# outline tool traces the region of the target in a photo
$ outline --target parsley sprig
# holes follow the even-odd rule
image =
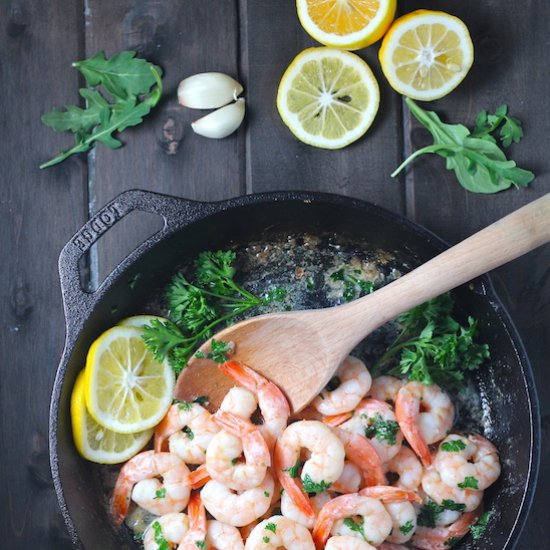
[[[397,320],[402,329],[394,342],[376,363],[373,369],[378,374],[382,371],[397,375],[405,375],[411,380],[418,381],[429,385],[434,383],[446,387],[460,387],[463,383],[466,372],[475,370],[490,356],[488,346],[474,342],[477,329],[477,322],[469,316],[466,325],[462,325],[452,317],[454,302],[451,293],[446,293],[414,308],[403,314]]]
[[[73,105],[67,105],[64,112],[56,109],[42,116],[42,122],[57,132],[70,131],[74,133],[76,144],[39,167],[46,168],[59,163],[75,153],[85,152],[92,148],[98,141],[112,149],[120,148],[123,143],[112,135],[116,132],[121,132],[127,128],[141,123],[143,119],[159,101],[162,93],[162,69],[143,59],[135,58],[136,51],[124,51],[107,59],[104,53],[100,52],[86,60],[74,62],[73,66],[81,72],[88,86],[95,89],[83,88],[78,91],[85,103],[84,108]]]
[[[484,111],[477,116],[473,133],[463,124],[444,124],[435,112],[424,110],[408,97],[405,101],[413,115],[432,135],[434,143],[415,151],[391,174],[393,178],[416,158],[424,154],[436,154],[446,159],[446,168],[454,171],[459,183],[468,191],[487,194],[494,193],[507,189],[513,185],[517,187],[526,187],[535,177],[533,173],[517,166],[514,160],[508,160],[493,134],[500,128],[499,138],[503,147],[507,147],[513,142],[518,143],[523,135],[520,121],[508,115],[508,109],[506,105],[499,106],[493,116]]]
[[[147,346],[157,359],[162,360],[167,357],[175,371],[179,373],[185,366],[199,344],[211,336],[214,328],[230,321],[236,316],[244,313],[253,308],[269,304],[274,301],[282,301],[286,298],[284,289],[277,288],[260,297],[253,294],[234,281],[236,270],[233,264],[237,255],[232,251],[208,252],[200,253],[195,263],[195,276],[192,282],[179,273],[174,276],[169,284],[165,293],[166,302],[169,312],[170,321],[154,320],[144,327],[144,339]],[[228,351],[226,342],[219,341],[212,345],[211,353],[217,361]]]

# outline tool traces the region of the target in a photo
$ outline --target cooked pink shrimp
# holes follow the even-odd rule
[[[228,391],[219,407],[219,411],[231,412],[232,413],[246,419],[250,419],[258,407],[258,402],[253,392],[252,392],[245,388],[236,386]]]
[[[454,420],[454,407],[448,395],[436,385],[428,386],[418,382],[410,382],[399,390],[396,400],[395,413],[401,429],[405,437],[410,445],[426,467],[432,463],[432,458],[428,446],[444,438],[451,428]]]
[[[264,520],[253,529],[248,538],[245,545],[245,550],[275,550],[279,549],[298,550],[316,550],[310,532],[303,525],[283,516],[277,515]]]
[[[314,525],[316,517],[324,505],[332,499],[330,495],[326,490],[313,496],[309,500],[314,513],[313,517],[305,514],[300,510],[292,500],[287,492],[284,490],[281,496],[280,506],[282,515],[305,526],[307,529],[312,529]]]
[[[156,452],[162,451],[166,440],[168,439],[170,452],[177,455],[188,464],[204,464],[206,449],[212,438],[220,429],[213,421],[210,412],[198,404],[185,402],[172,405],[164,418],[155,430],[154,447]]]
[[[344,535],[342,536],[333,536],[329,538],[325,546],[325,550],[375,550],[377,549],[365,541],[355,537]]]
[[[271,463],[270,452],[264,439],[257,427],[247,420],[228,412],[218,411],[215,416],[215,420],[224,430],[215,435],[207,448],[206,457],[206,468],[211,478],[220,482],[235,490],[245,490],[258,486],[264,478],[267,470]],[[237,461],[244,452],[245,462]]]
[[[348,356],[339,367],[335,376],[340,383],[334,390],[330,391],[326,389],[322,391],[320,395],[313,400],[312,405],[317,411],[324,415],[335,415],[352,411],[359,403],[367,393],[371,385],[372,378],[364,363],[360,360],[352,356]]]
[[[389,502],[384,504],[385,508],[392,520],[393,528],[387,540],[393,543],[404,543],[410,540],[416,531],[417,525],[417,515],[414,506],[409,502]]]
[[[211,478],[206,468],[206,464],[203,464],[189,474],[189,483],[192,490],[198,489],[205,485]]]
[[[157,453],[151,450],[140,453],[132,458],[122,466],[114,488],[112,506],[113,515],[116,523],[120,524],[127,515],[131,498],[144,509],[158,516],[173,512],[179,512],[184,509],[189,500],[190,490],[188,478],[189,470],[183,461],[178,457],[170,453],[163,452]],[[159,477],[163,478],[163,483],[159,482]]]
[[[259,374],[249,367],[236,361],[229,361],[220,366],[222,371],[243,386],[254,393],[257,397],[259,406],[264,422],[260,429],[270,449],[273,449],[277,439],[282,433],[286,427],[290,413],[290,407],[288,401],[280,389],[276,385]]]
[[[385,485],[386,481],[381,460],[375,449],[367,439],[361,435],[336,428],[332,430],[338,437],[344,446],[346,457],[360,468],[363,474],[366,486],[377,485]]]
[[[373,379],[370,390],[367,394],[367,397],[383,401],[393,406],[395,405],[395,400],[398,392],[406,382],[404,380],[391,376],[381,376]]]
[[[414,491],[407,490],[396,487],[379,485],[379,486],[366,487],[359,492],[359,495],[368,497],[378,499],[385,503],[398,502],[406,502],[404,501],[421,503],[422,501],[421,497]]]
[[[463,489],[456,487],[449,486],[442,481],[438,471],[433,467],[426,470],[422,479],[422,488],[427,495],[438,504],[442,504],[444,500],[451,500],[456,503],[465,505],[465,511],[473,511],[479,506],[483,498],[483,491],[468,489]]]
[[[323,548],[331,533],[335,535],[348,535],[355,536],[360,528],[362,538],[376,546],[382,543],[390,533],[392,528],[392,520],[382,504],[379,500],[355,494],[340,495],[333,499],[322,508],[315,523],[313,537],[318,550]],[[353,530],[340,520],[361,515],[362,520]]]
[[[363,478],[361,469],[356,464],[349,460],[345,460],[344,464],[344,468],[339,478],[331,485],[331,490],[340,493],[357,493],[363,484]]]
[[[406,446],[402,446],[398,454],[385,464],[385,473],[396,474],[398,477],[391,485],[414,491],[420,486],[423,473],[423,468],[421,463],[413,451]]]
[[[306,493],[308,486],[315,485],[323,487],[327,487],[339,478],[343,470],[345,454],[344,446],[340,440],[329,427],[318,421],[300,421],[288,426],[278,440],[275,449],[275,468],[280,482],[299,509],[307,515],[313,518],[314,513]],[[312,454],[304,463],[301,474],[301,480],[295,477],[298,473],[294,471],[299,463],[302,449],[306,449]],[[306,491],[302,490],[302,483],[306,484]]]
[[[447,527],[438,527],[432,528],[422,527],[418,527],[412,541],[415,546],[421,550],[446,550],[450,547],[449,540],[455,541],[460,539],[466,535],[469,531],[470,526],[479,518],[482,512],[482,507],[480,506],[473,511],[462,514],[456,522]]]
[[[267,473],[263,481],[258,487],[237,493],[224,485],[214,480],[209,481],[201,490],[201,498],[208,512],[217,520],[238,527],[246,526],[264,515],[270,507],[274,491],[274,483],[272,475]]]
[[[206,520],[206,512],[199,493],[193,493],[189,500],[188,509],[189,523],[190,521],[189,529],[184,536],[177,550],[195,550],[198,548],[205,547],[206,543],[206,533],[207,529]]]
[[[341,429],[354,432],[362,435],[368,438],[369,442],[373,445],[383,462],[390,460],[398,453],[402,445],[403,435],[396,420],[396,417],[391,406],[387,402],[370,398],[362,400],[354,411],[354,414],[352,418],[340,426]]]
[[[480,490],[485,490],[498,479],[501,469],[498,452],[495,446],[481,435],[471,435],[467,437],[453,434],[447,437],[440,445],[434,460],[434,465],[441,477],[442,481],[448,485],[460,487],[464,483],[469,484],[471,488],[476,488]]]
[[[151,522],[144,532],[143,543],[144,550],[158,550],[159,546],[157,540],[159,533],[168,544],[170,549],[176,548],[179,545],[189,528],[189,520],[187,515],[183,513],[169,513],[157,518]]]
[[[244,550],[244,544],[239,530],[235,527],[216,520],[208,520],[207,525],[206,541],[208,550]]]

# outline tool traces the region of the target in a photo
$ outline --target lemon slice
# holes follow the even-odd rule
[[[87,357],[85,373],[85,388],[86,406],[95,421],[106,428],[119,433],[133,433],[152,428],[163,418],[171,404],[175,382],[173,372],[167,360],[159,363],[146,347],[142,337],[142,329],[128,326],[115,326],[102,334],[90,347]]]
[[[149,441],[154,433],[152,429],[132,434],[120,434],[106,429],[101,426],[91,417],[86,408],[85,401],[85,375],[83,370],[78,376],[71,397],[71,417],[74,443],[79,453],[88,460],[103,464],[115,464],[127,461],[141,450]]]
[[[152,315],[137,315],[122,319],[121,321],[117,323],[117,326],[128,326],[141,328],[145,326],[150,324],[152,320],[164,321],[168,321],[166,318],[158,316]]]
[[[453,90],[465,77],[473,63],[474,55],[472,41],[467,27],[460,19],[445,12],[426,10],[417,10],[396,20],[384,37],[379,53],[379,57],[382,69],[391,86],[400,93],[415,99],[428,101],[443,97]]]
[[[298,17],[303,27],[310,36],[325,45],[349,50],[363,48],[379,40],[385,33],[395,16],[396,0],[296,0]]]
[[[379,86],[369,66],[358,56],[349,52],[332,48],[320,47],[307,49],[300,53],[291,63],[284,74],[279,85],[277,97],[277,107],[282,119],[298,139],[313,146],[330,149],[342,148],[361,137],[371,125],[378,110],[379,102]]]

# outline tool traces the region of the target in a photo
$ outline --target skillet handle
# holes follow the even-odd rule
[[[58,264],[61,288],[67,328],[80,326],[103,291],[103,283],[93,292],[88,292],[82,289],[78,264],[81,257],[114,225],[134,210],[157,214],[163,218],[164,224],[162,229],[148,238],[138,248],[146,248],[165,235],[203,215],[202,210],[208,210],[208,204],[142,190],[129,190],[120,194],[103,207],[74,235],[61,251]]]

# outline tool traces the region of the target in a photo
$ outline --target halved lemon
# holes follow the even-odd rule
[[[382,69],[391,86],[400,93],[414,99],[427,101],[441,98],[453,90],[465,77],[473,63],[474,55],[473,44],[467,27],[460,19],[445,12],[426,10],[417,10],[401,17],[395,21],[383,39],[379,54]]]
[[[293,60],[283,75],[278,89],[277,106],[281,118],[298,139],[313,146],[330,149],[340,149],[361,137],[371,125],[379,108],[379,89],[376,79],[366,62],[356,55],[347,51],[324,47],[305,49]]]
[[[83,369],[78,376],[71,395],[71,417],[74,443],[79,453],[88,460],[103,464],[116,464],[124,462],[138,453],[149,441],[154,433],[152,429],[132,434],[120,434],[107,429],[101,426],[91,417],[86,408],[85,401],[85,374]]]
[[[126,326],[115,326],[105,332],[93,343],[88,352],[85,373],[85,395],[87,409],[97,423],[106,428],[119,433],[133,433],[146,430],[156,425],[163,418],[171,404],[175,382],[174,374],[167,360],[159,362],[146,347],[142,337],[142,328]]]
[[[146,325],[148,325],[154,320],[163,321],[167,321],[167,319],[163,317],[152,315],[141,314],[125,318],[118,322],[116,326],[130,326],[135,327],[142,328]]]
[[[303,27],[309,35],[319,42],[328,46],[350,50],[363,48],[379,40],[385,33],[395,16],[396,0],[296,0],[298,17]]]

